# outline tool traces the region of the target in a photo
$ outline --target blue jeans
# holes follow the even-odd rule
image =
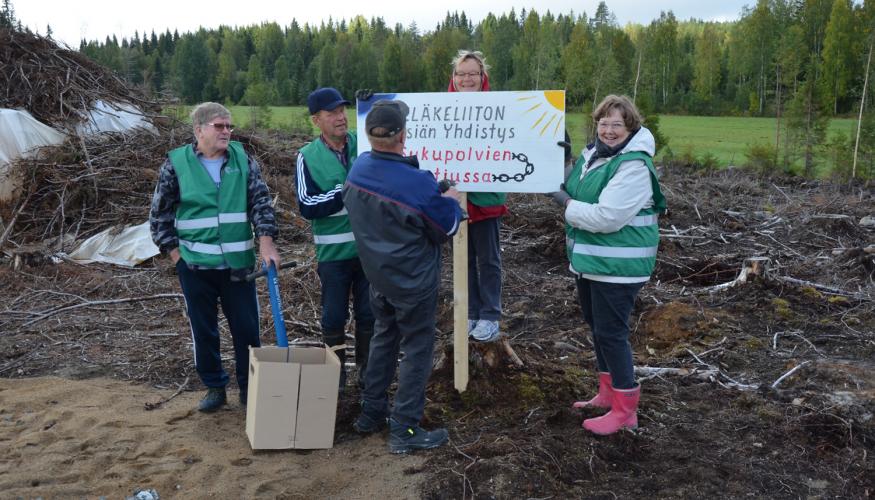
[[[435,332],[435,318],[438,294],[437,289],[420,297],[390,298],[380,294],[372,289],[370,298],[376,319],[374,335],[371,341],[369,358],[362,394],[362,411],[376,420],[386,417],[389,413],[388,390],[394,378],[397,365],[399,373],[394,407],[391,417],[404,426],[417,426],[421,420],[424,412],[426,386],[432,369]],[[398,362],[399,351],[404,353],[402,359]]]
[[[373,329],[374,317],[369,304],[369,283],[362,269],[361,264],[358,258],[337,261],[319,262],[316,269],[321,282],[321,305],[322,309],[321,324],[323,333],[334,332],[343,332],[349,317],[349,298],[352,293],[354,316],[357,328]]]
[[[498,321],[501,314],[501,259],[499,241],[500,218],[496,217],[469,224],[468,253],[468,319]]]
[[[598,371],[611,373],[613,387],[619,389],[631,389],[635,387],[633,354],[630,343],[629,319],[636,297],[644,283],[619,284],[591,280],[584,278],[577,278],[578,295],[584,318],[592,331]]]
[[[322,312],[321,323],[324,343],[329,346],[339,345],[345,343],[345,328],[349,315],[349,298],[352,294],[355,325],[355,362],[360,371],[359,380],[366,368],[370,341],[374,327],[374,315],[371,310],[369,296],[369,283],[357,258],[336,261],[318,262],[317,269],[321,284],[321,302]],[[338,352],[341,362],[345,362],[345,352]],[[345,386],[345,370],[342,370],[341,381]]]
[[[235,361],[235,374],[239,389],[244,393],[248,390],[249,347],[259,347],[259,310],[254,282],[231,281],[232,270],[191,269],[181,258],[175,265],[185,300],[191,327],[196,371],[206,387],[225,387],[230,380],[222,365],[220,353],[220,338],[218,326],[218,307],[220,303],[228,324],[233,342]]]

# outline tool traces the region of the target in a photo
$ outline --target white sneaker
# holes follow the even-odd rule
[[[498,340],[500,336],[499,325],[497,321],[485,320],[479,320],[477,323],[475,328],[470,332],[470,336],[480,342],[492,342]]]
[[[476,326],[478,321],[469,319],[468,321],[467,319],[467,329],[469,336]]]

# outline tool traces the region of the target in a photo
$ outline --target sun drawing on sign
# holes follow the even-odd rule
[[[552,136],[557,137],[560,133],[564,120],[563,120],[565,108],[564,91],[554,90],[549,91],[543,91],[542,95],[536,94],[531,94],[524,97],[520,97],[518,101],[529,101],[526,105],[531,104],[524,112],[524,114],[532,112],[537,117],[533,123],[531,129],[540,129],[539,135],[543,136],[552,130]]]

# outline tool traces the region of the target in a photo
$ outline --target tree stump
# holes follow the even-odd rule
[[[524,368],[524,363],[514,350],[506,337],[502,336],[499,340],[487,343],[472,341],[468,341],[468,361],[472,369],[471,372],[474,377],[478,374],[499,371],[511,365],[520,368]],[[452,336],[438,344],[435,349],[436,353],[433,365],[433,371],[438,372],[453,366],[454,353]]]
[[[710,293],[728,289],[740,284],[746,283],[753,277],[759,277],[762,279],[768,279],[770,258],[766,257],[749,257],[744,260],[742,267],[736,279],[730,282],[717,285],[708,289]]]

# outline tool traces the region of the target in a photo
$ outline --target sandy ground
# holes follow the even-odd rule
[[[387,453],[385,434],[360,438],[348,432],[337,432],[333,450],[252,452],[245,431],[245,413],[237,403],[236,393],[229,393],[229,406],[214,414],[203,414],[194,410],[201,393],[186,391],[153,411],[144,410],[146,402],[158,402],[174,393],[110,379],[73,380],[50,377],[0,380],[0,498],[72,498],[125,497],[140,489],[154,488],[162,498],[417,498],[425,455],[397,456]]]

